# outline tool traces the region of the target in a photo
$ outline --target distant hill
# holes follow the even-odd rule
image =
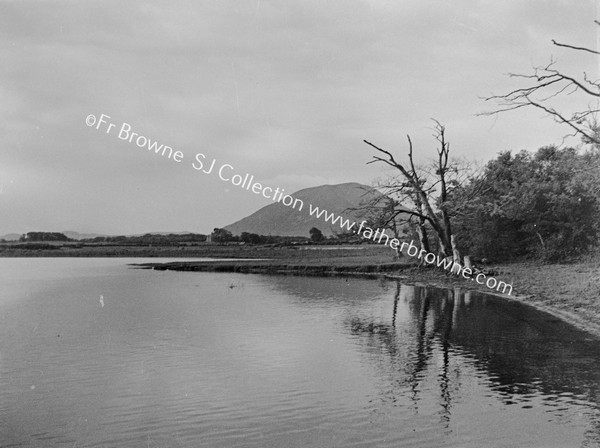
[[[99,236],[104,236],[99,234],[84,234],[72,231],[62,231],[60,233],[66,236],[70,239],[77,240],[92,238]],[[18,241],[23,234],[11,233],[4,235],[0,235],[0,239],[3,239],[7,241]],[[40,232],[43,233],[45,232]]]
[[[81,233],[73,231],[64,231],[60,233],[62,233],[65,235],[69,238],[75,240],[90,239],[95,238],[100,236],[104,236],[104,235],[93,233]]]
[[[304,202],[304,207],[302,211],[295,210],[280,203],[275,203],[265,206],[251,215],[225,227],[229,231],[238,236],[243,232],[255,233],[261,235],[296,236],[309,236],[309,230],[313,227],[320,229],[324,235],[329,236],[335,233],[340,233],[341,229],[338,224],[332,225],[325,221],[323,217],[317,218],[309,215],[309,204],[355,221],[359,220],[361,213],[346,210],[357,207],[374,196],[381,196],[381,193],[371,187],[357,183],[346,183],[334,185],[325,185],[304,189],[290,195]]]
[[[127,235],[133,237],[137,236],[152,235],[160,235],[164,236],[171,235],[186,235],[191,234],[194,232],[186,231],[181,231],[177,232],[148,232],[143,234]]]
[[[66,236],[70,239],[75,240],[91,240],[98,237],[109,237],[109,235],[93,233],[81,233],[74,231],[62,231],[60,233]],[[151,235],[187,235],[193,232],[181,231],[183,232],[151,232],[143,234],[127,235],[127,237],[139,237],[150,234]],[[0,235],[0,240],[3,239],[6,241],[18,241],[22,235],[17,233],[9,233],[11,234]]]
[[[21,234],[13,233],[9,233],[11,234],[0,235],[0,240],[4,239],[6,241],[18,241],[21,236]]]

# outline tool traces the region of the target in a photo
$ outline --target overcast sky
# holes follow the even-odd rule
[[[454,155],[487,161],[503,150],[536,149],[547,144],[559,144],[568,131],[537,111],[522,111],[489,118],[475,115],[492,107],[480,98],[519,86],[506,73],[526,73],[555,57],[559,67],[577,73],[584,69],[599,77],[594,58],[553,47],[551,39],[578,45],[597,46],[597,1],[504,1],[307,0],[181,1],[0,1],[0,233],[69,230],[114,234],[185,230],[205,233],[243,218],[271,201],[221,180],[216,173],[203,174],[191,166],[197,152],[235,168],[236,173],[253,175],[261,183],[291,192],[316,185],[358,181],[369,184],[384,172],[382,166],[366,165],[372,153],[363,138],[404,155],[407,132],[413,138],[418,159],[425,162],[435,150],[430,128],[432,116],[445,124]],[[123,121],[131,125],[132,131],[181,151],[184,160],[178,163],[117,138]],[[108,115],[115,126],[108,134],[105,127],[87,127],[87,115]]]

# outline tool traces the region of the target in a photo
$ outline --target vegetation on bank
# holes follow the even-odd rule
[[[540,148],[535,154],[524,151],[515,154],[504,152],[487,164],[481,175],[456,189],[449,200],[451,208],[457,203],[461,204],[461,210],[454,219],[458,244],[462,251],[481,257],[502,261],[526,258],[547,262],[566,261],[583,254],[595,251],[598,246],[600,230],[600,153],[597,149],[579,150],[569,147],[561,149],[552,146]]]
[[[575,74],[559,68],[555,59],[545,66],[535,67],[532,74],[511,74],[521,85],[506,93],[486,98],[498,105],[497,109],[484,113],[491,115],[527,108],[540,110],[571,131],[581,141],[577,147],[544,146],[534,152],[503,152],[485,166],[478,169],[472,161],[452,159],[446,127],[434,119],[433,134],[436,150],[430,163],[422,166],[416,164],[414,155],[417,150],[408,135],[404,153],[397,153],[365,140],[374,153],[371,161],[391,168],[392,174],[375,185],[386,194],[361,206],[371,228],[384,228],[398,238],[406,235],[418,242],[424,252],[436,252],[459,263],[465,254],[498,262],[521,260],[535,260],[543,263],[573,261],[584,255],[597,252],[600,240],[600,122],[596,103],[600,95],[600,81],[592,79],[585,73]],[[582,58],[598,58],[600,53],[592,48],[553,42],[562,51],[575,52]],[[570,99],[578,98],[581,109],[566,111],[562,100],[567,94]]]
[[[61,233],[53,232],[31,232],[22,235],[18,241],[12,241],[0,240],[0,254],[16,249],[25,251],[30,250],[49,250],[100,247],[169,247],[178,248],[212,245],[252,245],[289,246],[314,244],[323,245],[357,244],[369,243],[356,235],[344,234],[325,237],[319,229],[314,227],[306,231],[311,237],[301,236],[288,236],[266,235],[244,232],[240,235],[234,235],[226,229],[217,228],[209,235],[193,233],[163,234],[150,233],[136,236],[101,236],[76,240],[72,239]]]
[[[351,257],[358,263],[387,263],[391,261],[391,252],[389,248],[374,244],[366,245],[282,245],[210,244],[204,243],[193,245],[167,246],[119,245],[115,244],[73,244],[69,243],[57,244],[31,243],[25,249],[19,244],[0,244],[0,257],[154,257],[211,258],[259,259],[271,260],[276,259],[293,259],[300,263],[322,260],[326,262],[341,262]]]

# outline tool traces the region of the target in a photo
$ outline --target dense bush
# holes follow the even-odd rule
[[[600,153],[596,150],[582,153],[572,148],[543,147],[533,154],[523,150],[515,155],[505,151],[494,160],[488,163],[482,176],[452,193],[454,202],[463,204],[461,211],[455,218],[455,232],[462,250],[475,256],[502,259],[529,256],[549,261],[560,261],[587,251],[598,243],[600,216],[599,188],[600,184]]]
[[[67,236],[61,233],[55,232],[29,232],[26,234],[21,236],[19,240],[21,242],[31,242],[54,241],[63,241],[61,242],[72,241]]]

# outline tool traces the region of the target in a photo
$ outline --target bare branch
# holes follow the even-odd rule
[[[573,135],[582,137],[585,143],[600,145],[600,126],[597,116],[600,112],[598,105],[588,106],[588,110],[578,110],[568,113],[559,110],[552,105],[561,98],[578,94],[594,98],[594,102],[600,99],[600,80],[592,80],[585,71],[580,76],[573,76],[557,68],[555,59],[551,59],[547,65],[533,68],[533,73],[527,74],[508,73],[510,77],[524,80],[529,84],[500,95],[493,95],[483,99],[487,101],[494,100],[498,106],[497,110],[483,112],[476,115],[496,115],[502,112],[512,111],[526,107],[534,107],[545,112],[558,122],[569,126],[574,133]],[[600,57],[600,50],[551,40],[553,45],[571,51],[585,52]],[[595,25],[600,25],[600,21],[594,20]]]
[[[566,118],[561,114],[555,110],[542,105],[533,101],[529,100],[529,104],[542,110],[543,110],[554,117],[559,121],[569,126],[574,130],[576,134],[580,134],[582,135],[591,141],[600,144],[600,139],[587,131],[573,122],[573,121]]]
[[[600,55],[600,52],[593,50],[588,48],[575,46],[567,44],[560,43],[552,39],[552,43],[556,46],[563,47],[576,50],[588,52],[593,54]]]

